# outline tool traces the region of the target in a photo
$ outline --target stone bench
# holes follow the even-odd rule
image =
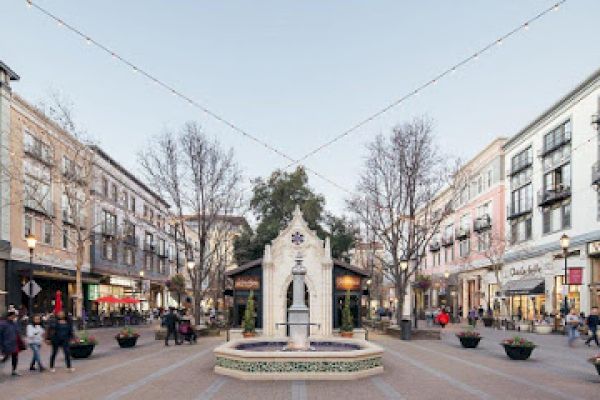
[[[414,328],[411,332],[411,340],[441,340],[441,330],[431,329],[420,329],[414,330]],[[391,326],[386,330],[386,334],[397,338],[401,338],[401,328],[397,326]]]

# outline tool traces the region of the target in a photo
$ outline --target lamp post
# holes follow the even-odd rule
[[[406,273],[406,272],[408,268],[408,260],[404,257],[402,257],[399,263],[399,265],[403,275],[403,279],[406,279],[407,274]],[[399,312],[401,317],[402,316],[403,310],[397,310],[398,314]],[[407,283],[403,281],[403,285]],[[409,300],[410,302],[410,298],[409,296]],[[410,310],[410,305],[409,308]]]
[[[367,294],[368,292],[367,301],[367,318],[370,319],[371,317],[371,287],[372,281],[373,280],[369,279],[366,281],[367,289]]]
[[[191,279],[191,273],[192,271],[195,267],[195,262],[193,258],[194,257],[190,257],[187,262],[188,273],[189,273]]]
[[[570,239],[568,235],[563,234],[559,240],[560,246],[563,250],[564,266],[564,280],[563,284],[564,302],[564,311],[563,315],[567,316],[568,310],[568,295],[570,287],[568,280],[568,274],[567,261],[569,250]]]
[[[28,302],[29,317],[31,318],[33,314],[33,256],[37,241],[36,237],[31,233],[29,233],[26,238],[27,245],[29,249],[30,260],[29,279],[29,304]]]
[[[139,273],[140,291],[140,313],[142,310],[142,303],[141,303],[143,292],[143,284],[144,270],[140,270]]]

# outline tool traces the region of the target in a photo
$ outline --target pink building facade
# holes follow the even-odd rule
[[[422,295],[420,301],[423,308],[449,306],[456,316],[462,309],[462,316],[466,316],[470,308],[483,308],[485,312],[501,313],[498,297],[497,271],[501,268],[506,241],[505,224],[506,218],[503,146],[507,139],[498,138],[462,167],[457,176],[456,187],[442,192],[436,200],[441,204],[451,202],[453,211],[441,224],[438,232],[432,239],[424,252],[421,273],[432,277],[432,287]]]

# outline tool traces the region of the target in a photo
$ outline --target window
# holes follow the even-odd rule
[[[120,203],[122,207],[127,208],[129,203],[128,199],[128,195],[127,191],[124,190],[121,194],[121,196]]]
[[[131,238],[132,241],[135,236],[135,225],[130,221],[124,221],[123,226],[123,236],[127,239]]]
[[[571,140],[571,124],[570,120],[569,120],[554,129],[548,133],[544,137],[544,153],[550,152],[567,143]]]
[[[570,162],[549,172],[544,175],[544,191],[561,191],[565,189],[570,187],[571,177],[571,173]]]
[[[160,260],[159,258],[159,273],[161,274],[165,274],[165,260],[161,258]]]
[[[448,263],[454,260],[454,245],[452,245],[444,247],[444,259],[445,263]]]
[[[144,268],[147,270],[152,270],[152,254],[150,253],[145,253],[144,262]]]
[[[488,170],[487,173],[487,188],[490,188],[492,185],[493,178],[493,174],[492,170]]]
[[[24,228],[23,232],[24,236],[25,237],[33,233],[34,229],[34,222],[33,217],[29,214],[25,214],[24,217]]]
[[[543,210],[543,233],[546,234],[569,228],[571,227],[571,206],[570,202],[565,204],[547,208]]]
[[[478,251],[480,252],[487,251],[490,247],[491,237],[491,233],[490,231],[486,231],[478,235]]]
[[[52,222],[48,221],[44,221],[43,226],[43,243],[47,245],[52,245],[52,237],[53,227]]]
[[[159,254],[164,256],[166,253],[165,245],[165,241],[164,239],[160,239],[159,242],[159,246],[158,248]]]
[[[511,223],[511,241],[513,244],[522,242],[531,239],[532,233],[532,223],[531,216],[517,220],[516,220]]]
[[[45,163],[49,164],[53,163],[53,158],[54,158],[52,149],[45,143],[41,140],[37,138],[27,131],[25,131],[23,138],[24,151],[31,156]]]
[[[102,177],[102,193],[105,198],[108,198],[109,194],[109,187],[108,180],[106,177]]]
[[[69,246],[69,230],[64,228],[63,227],[62,234],[62,248],[66,250],[68,250]]]
[[[130,247],[125,247],[123,256],[124,262],[126,265],[130,266],[134,265],[134,253],[132,248]]]
[[[130,199],[130,203],[129,207],[131,211],[135,213],[136,209],[136,200],[134,194],[131,194],[129,198]]]
[[[477,180],[477,193],[480,194],[482,193],[483,189],[483,180],[482,176],[479,176]]]
[[[459,253],[460,257],[464,257],[463,258],[468,256],[470,249],[470,242],[469,238],[466,238],[466,239],[459,241]]]
[[[103,245],[103,255],[106,260],[112,260],[116,259],[116,248],[115,243],[111,240],[104,240]]]
[[[112,235],[112,236],[116,235],[117,218],[115,214],[110,213],[109,211],[103,210],[102,223],[102,233],[106,235]]]
[[[514,215],[523,213],[528,212],[532,210],[533,195],[532,188],[532,184],[530,183],[516,190],[513,190],[511,194],[511,214]]]
[[[116,185],[117,184],[112,184],[111,193],[111,199],[116,203],[118,200],[118,189]]]
[[[153,234],[148,232],[146,232],[145,235],[145,242],[148,247],[153,245],[154,241],[153,238]]]

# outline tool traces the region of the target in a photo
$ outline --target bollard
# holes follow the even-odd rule
[[[227,329],[226,332],[226,341],[229,342],[230,340],[230,329]]]
[[[367,329],[369,328],[365,329],[365,340],[368,341],[369,341],[369,329]]]

